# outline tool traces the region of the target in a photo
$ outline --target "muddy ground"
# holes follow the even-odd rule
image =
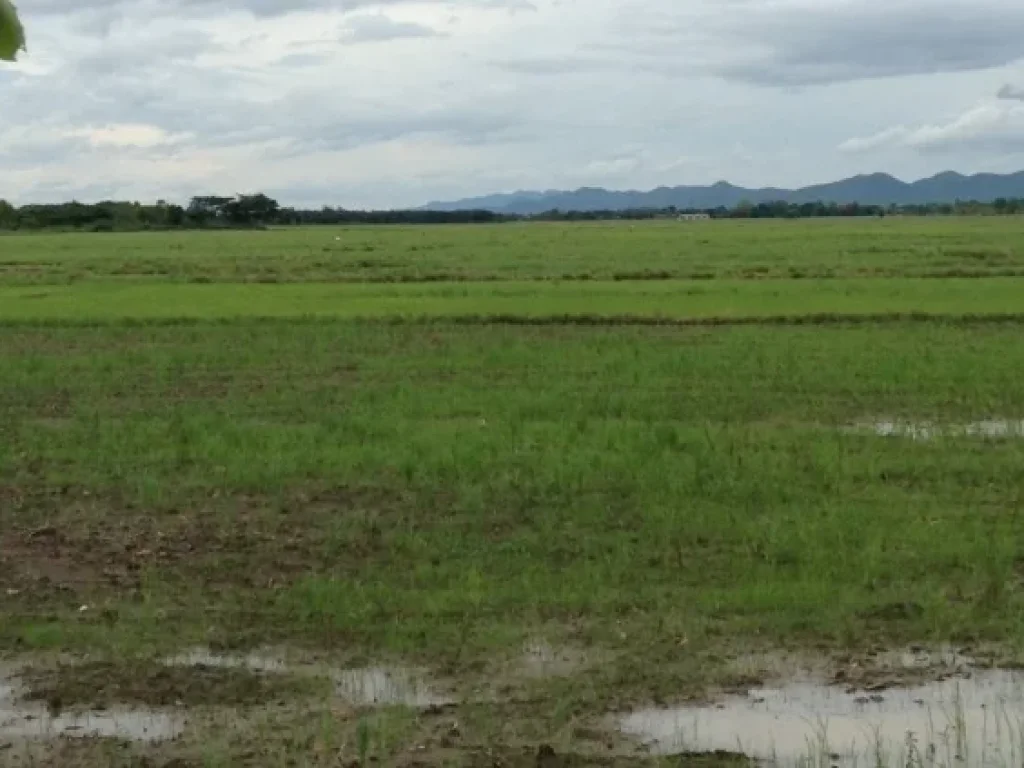
[[[200,649],[152,660],[93,660],[43,656],[6,658],[0,690],[0,764],[91,766],[327,765],[464,766],[735,766],[764,755],[728,748],[721,735],[734,725],[736,739],[753,738],[768,717],[781,747],[781,764],[814,757],[815,744],[796,744],[801,719],[816,711],[835,716],[840,740],[853,726],[891,723],[898,732],[910,710],[939,712],[956,689],[964,729],[977,725],[971,718],[999,697],[1024,683],[1014,671],[991,669],[995,655],[949,648],[870,652],[862,655],[738,654],[727,662],[726,684],[714,690],[680,692],[674,700],[619,700],[606,696],[581,697],[576,686],[607,658],[575,648],[555,648],[538,641],[480,674],[447,680],[426,670],[391,667],[338,668],[319,657],[286,650],[232,654]],[[1024,722],[1024,698],[998,698],[1007,726]],[[953,730],[921,728],[922,750],[958,738]],[[847,749],[845,744],[827,755],[835,764]],[[691,722],[706,730],[704,734],[684,735]]]

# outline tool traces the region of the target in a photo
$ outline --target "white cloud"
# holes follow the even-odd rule
[[[906,126],[895,126],[883,130],[870,136],[853,138],[846,140],[839,145],[840,151],[850,153],[867,152],[894,144],[904,144],[910,131]]]
[[[898,148],[921,151],[947,151],[975,147],[1015,151],[1024,148],[1024,104],[1011,104],[996,101],[983,103],[941,122],[908,126],[902,125],[888,128],[867,137],[849,139],[840,145],[840,151],[853,153],[866,152],[887,148]]]
[[[125,147],[148,148],[163,146],[179,143],[190,138],[190,134],[170,134],[157,126],[141,124],[122,123],[87,129],[79,129],[69,132],[68,136],[77,136],[85,138],[93,147]]]

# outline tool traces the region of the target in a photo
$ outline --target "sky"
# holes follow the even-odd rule
[[[636,189],[727,180],[738,185],[796,187],[880,170],[910,181],[945,170],[1009,172],[1024,169],[1024,2],[1013,0],[281,0],[19,0],[30,49],[15,65],[0,65],[0,197],[17,203],[112,199],[187,201],[191,195],[266,192],[288,205],[390,208],[519,189],[568,189],[584,186]]]

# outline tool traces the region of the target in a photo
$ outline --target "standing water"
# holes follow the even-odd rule
[[[867,693],[811,683],[752,689],[747,696],[726,698],[712,705],[638,711],[620,718],[621,731],[643,741],[656,753],[731,751],[780,765],[913,766],[1019,766],[1024,764],[1024,673],[1004,670],[978,670],[920,686]]]

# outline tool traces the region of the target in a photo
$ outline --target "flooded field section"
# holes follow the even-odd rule
[[[726,751],[742,754],[756,761],[778,765],[902,766],[914,765],[955,766],[1019,766],[1024,760],[1024,671],[977,667],[972,660],[948,653],[933,665],[934,657],[902,654],[892,667],[895,676],[878,675],[856,684],[842,682],[843,672],[826,681],[809,676],[752,687],[742,694],[725,695],[702,705],[642,709],[617,717],[619,729],[644,743],[653,753],[664,755]],[[913,673],[926,668],[932,677]]]
[[[736,669],[757,667],[766,673],[764,683],[706,698],[702,703],[649,707],[639,703],[631,710],[582,716],[587,722],[599,724],[588,742],[572,744],[574,765],[655,765],[663,757],[707,755],[776,766],[1011,766],[1024,762],[1024,671],[991,667],[955,650],[889,652],[843,667],[822,659],[773,665],[772,657],[737,658]],[[138,668],[135,681],[92,662],[51,667],[6,665],[0,673],[0,745],[42,744],[84,739],[116,739],[144,750],[184,744],[210,733],[210,723],[243,733],[284,702],[289,691],[301,697],[303,680],[321,686],[320,711],[361,720],[366,712],[407,711],[414,721],[418,714],[449,712],[444,743],[451,749],[454,734],[466,738],[465,749],[486,750],[489,746],[461,732],[459,707],[504,706],[512,703],[476,685],[477,694],[431,677],[425,670],[380,665],[340,668],[316,661],[269,653],[221,654],[205,649],[193,649]],[[580,653],[531,643],[510,667],[524,681],[586,674]],[[421,760],[434,757],[422,731],[407,744],[395,744],[392,755],[415,755]],[[566,749],[554,730],[539,743],[547,753],[549,740]],[[544,723],[530,721],[528,731],[544,734]],[[201,689],[182,687],[186,679]]]

